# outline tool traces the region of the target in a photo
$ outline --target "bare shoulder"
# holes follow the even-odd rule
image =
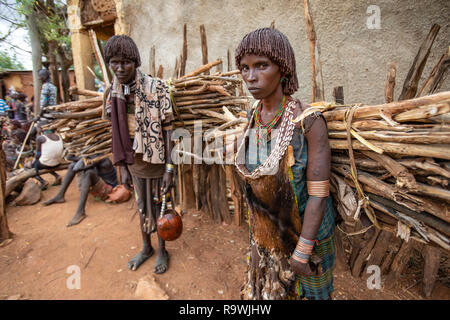
[[[295,103],[295,107],[293,111],[293,117],[294,119],[301,115],[303,113],[308,109],[312,107],[308,104],[302,102],[298,99],[294,98],[292,98],[291,102],[294,103]],[[313,123],[309,124],[310,121],[311,123],[311,120],[307,119],[310,117],[307,117],[304,122],[304,127],[310,127],[312,124]],[[295,124],[297,128],[301,128],[301,123],[299,122]]]

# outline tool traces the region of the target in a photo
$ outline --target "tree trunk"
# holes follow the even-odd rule
[[[56,86],[57,90],[57,104],[61,104],[61,98],[60,94],[61,94],[59,78],[58,66],[56,57],[57,49],[57,42],[54,40],[50,40],[52,41],[48,41],[48,48],[47,59],[49,63],[48,70],[49,68],[51,82]]]
[[[42,84],[38,77],[38,72],[42,67],[42,51],[40,41],[39,32],[37,26],[36,19],[36,15],[34,11],[32,11],[31,14],[26,16],[26,21],[28,28],[28,33],[30,38],[30,42],[32,51],[33,82],[34,96],[34,113],[37,114],[40,109],[40,93]]]
[[[72,62],[67,59],[61,46],[58,46],[57,50],[58,52],[58,57],[59,63],[61,67],[61,81],[63,100],[64,103],[70,101],[70,96],[69,91],[70,85],[70,81],[68,69],[69,69],[72,63]]]

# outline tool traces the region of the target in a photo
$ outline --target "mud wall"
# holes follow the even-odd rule
[[[395,91],[395,99],[400,93],[403,82],[420,45],[427,35],[433,23],[439,24],[441,28],[433,47],[422,77],[422,82],[449,46],[450,32],[448,18],[450,14],[450,2],[439,0],[416,0],[412,1],[374,0],[366,1],[346,0],[340,1],[312,0],[310,3],[321,51],[325,89],[325,98],[330,101],[333,87],[340,85],[344,87],[345,102],[350,103],[354,102],[375,103],[384,102],[384,84],[389,63],[397,62],[397,79]],[[176,57],[180,56],[183,37],[183,24],[187,24],[188,55],[186,72],[191,71],[202,64],[199,25],[205,24],[207,36],[209,62],[222,57],[226,69],[228,48],[233,58],[235,48],[245,34],[257,28],[270,26],[271,22],[275,20],[275,27],[287,35],[295,51],[300,88],[295,96],[306,101],[311,101],[311,67],[304,21],[303,0],[250,0],[246,1],[230,0],[225,1],[211,0],[190,1],[186,0],[154,1],[116,0],[121,8],[120,17],[122,25],[120,29],[132,36],[138,45],[142,56],[142,70],[149,72],[149,53],[153,44],[156,48],[156,68],[161,64],[164,68],[164,79],[172,76]],[[447,79],[442,89],[450,90],[450,79]],[[375,10],[379,9],[379,20],[376,12],[370,6],[376,6]]]

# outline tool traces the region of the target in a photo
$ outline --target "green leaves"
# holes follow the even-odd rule
[[[16,54],[11,55],[6,51],[0,51],[0,73],[1,71],[10,70],[23,70],[24,68],[22,64],[17,60]]]

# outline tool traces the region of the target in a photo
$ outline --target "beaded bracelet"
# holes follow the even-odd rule
[[[166,164],[166,168],[165,171],[169,173],[173,173],[174,171],[174,165],[172,164]]]
[[[313,250],[314,244],[319,242],[316,240],[309,240],[300,236],[296,247],[292,256],[293,259],[301,263],[306,263],[308,262]]]

